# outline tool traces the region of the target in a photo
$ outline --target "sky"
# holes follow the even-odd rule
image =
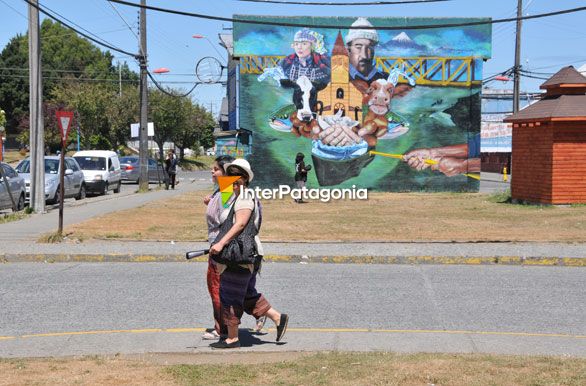
[[[516,16],[517,0],[455,0],[435,3],[367,6],[320,6],[253,3],[233,0],[147,0],[148,5],[196,13],[226,17],[231,17],[236,14],[294,16],[462,17],[489,17],[496,19]],[[170,86],[185,90],[194,86],[196,63],[202,58],[210,56],[218,58],[222,64],[226,63],[226,52],[218,43],[218,34],[230,32],[231,23],[161,13],[154,11],[147,11],[147,41],[148,63],[150,71],[162,67],[170,68],[170,73],[156,76],[158,80]],[[564,66],[573,65],[577,68],[586,63],[586,10],[577,13],[527,21],[523,22],[521,59],[524,69],[541,73],[543,77],[552,74]],[[130,52],[138,52],[138,9],[101,0],[40,0],[40,4],[116,46]],[[515,22],[492,25],[492,57],[483,65],[485,78],[510,68],[514,64]],[[17,34],[25,34],[28,26],[27,16],[28,4],[21,0],[0,0],[0,48],[4,48],[8,41]],[[524,0],[524,15],[529,15],[586,6],[586,0]],[[220,85],[199,85],[191,95],[194,100],[217,114],[225,88]],[[521,90],[536,91],[543,80],[522,78]],[[113,52],[116,61],[127,62],[132,69],[139,71],[135,59]],[[487,85],[494,88],[512,88],[512,82],[493,81]],[[206,36],[205,40],[191,38],[195,34]]]

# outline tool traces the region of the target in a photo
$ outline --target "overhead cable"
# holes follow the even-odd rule
[[[129,6],[155,11],[209,20],[213,20],[237,23],[280,26],[287,27],[333,29],[360,29],[365,28],[362,26],[332,25],[325,25],[292,23],[261,20],[239,19],[181,11],[164,8],[138,4],[122,0],[106,0],[108,1]],[[576,7],[578,8],[566,9],[552,12],[526,16],[510,18],[457,23],[422,25],[392,26],[376,26],[371,28],[378,30],[407,30],[430,29],[460,27],[493,24],[511,22],[521,20],[528,20],[578,12],[586,11],[586,7]]]
[[[147,70],[147,74],[148,76],[158,89],[165,94],[173,97],[182,98],[187,96],[193,92],[197,86],[202,83],[196,82],[195,82],[194,86],[187,92],[183,94],[175,94],[168,91],[160,85],[160,83],[155,79],[151,73]]]
[[[358,2],[313,2],[309,1],[305,2],[299,1],[289,1],[285,0],[281,1],[277,0],[236,0],[243,2],[266,3],[274,4],[291,5],[306,5],[329,6],[353,6],[376,5],[398,5],[402,4],[423,3],[444,2],[453,0],[416,0],[394,1],[375,1],[356,3]]]
[[[129,52],[114,46],[109,43],[104,41],[100,41],[80,31],[57,17],[46,10],[41,6],[33,3],[28,0],[22,0],[31,6],[37,9],[42,13],[52,19],[56,21],[80,35],[93,42],[97,44],[105,47],[117,52],[125,54],[137,58],[138,54]]]

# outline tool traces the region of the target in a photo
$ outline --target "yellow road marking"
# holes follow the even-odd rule
[[[517,332],[495,331],[452,330],[419,330],[397,329],[380,329],[358,328],[289,328],[288,331],[293,332],[299,332],[342,333],[419,333],[426,334],[481,335],[513,336],[526,337],[551,337],[577,339],[586,339],[586,335],[577,335],[558,333],[537,333]],[[202,332],[206,331],[206,328],[197,327],[195,328],[160,328],[144,329],[110,330],[80,331],[66,332],[42,333],[17,336],[0,336],[0,340],[7,340],[21,338],[25,339],[29,338],[48,337],[91,335],[128,333],[133,334],[156,333],[160,332],[169,333],[179,333]],[[273,327],[267,331],[275,331]]]

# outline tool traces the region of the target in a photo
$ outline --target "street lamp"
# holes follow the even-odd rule
[[[153,69],[153,73],[160,74],[162,74],[170,72],[170,70],[169,69],[165,67],[160,67],[162,68],[158,68],[154,70]]]
[[[197,39],[204,39],[208,41],[208,42],[216,52],[219,56],[220,58],[224,56],[223,55],[210,40],[210,39],[208,38],[204,35],[198,34],[194,34],[193,36],[192,34],[192,38]]]

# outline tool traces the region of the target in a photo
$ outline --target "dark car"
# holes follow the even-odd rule
[[[126,156],[120,158],[122,174],[122,181],[126,181],[135,183],[139,183],[139,170],[140,168],[138,156]],[[166,174],[163,167],[150,157],[148,160],[148,170],[149,182],[162,183],[166,182]]]

